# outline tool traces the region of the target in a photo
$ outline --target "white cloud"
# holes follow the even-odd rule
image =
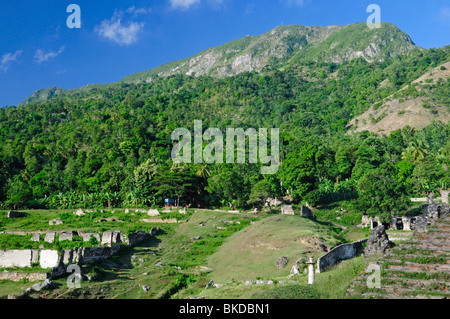
[[[7,72],[9,68],[11,63],[17,61],[17,58],[21,55],[23,51],[19,50],[14,53],[7,53],[2,56],[0,62],[0,70],[6,73]]]
[[[169,1],[171,5],[172,9],[176,9],[187,10],[191,7],[197,4],[203,3],[203,1],[205,2],[211,7],[215,10],[217,10],[223,8],[226,4],[227,0],[169,0]]]
[[[45,52],[44,50],[40,49],[37,50],[34,57],[35,61],[39,64],[50,61],[51,60],[55,58],[59,55],[64,52],[65,48],[63,45],[58,51],[52,51],[52,50]]]
[[[170,0],[172,8],[177,9],[188,9],[193,5],[201,2],[199,1],[201,0]]]
[[[134,6],[124,11],[116,11],[111,19],[107,20],[103,20],[99,25],[95,27],[95,32],[100,36],[105,39],[109,40],[116,43],[120,45],[130,45],[138,41],[138,35],[144,26],[146,24],[133,21],[131,21],[126,24],[122,23],[124,17],[124,13],[131,14],[135,17],[141,14],[146,14],[150,12],[148,9],[142,8],[137,10]]]
[[[131,14],[135,17],[141,15],[141,14],[143,15],[147,14],[151,12],[151,9],[149,8],[137,8],[134,6],[131,7],[125,11],[126,13]]]

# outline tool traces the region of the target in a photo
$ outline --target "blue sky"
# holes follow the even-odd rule
[[[410,35],[416,44],[425,48],[440,47],[450,44],[450,0],[260,0],[137,0],[133,1],[113,0],[106,1],[78,0],[27,1],[23,0],[0,1],[0,106],[16,105],[38,89],[55,86],[70,89],[93,83],[104,83],[115,82],[130,74],[150,69],[165,63],[187,57],[207,48],[246,36],[262,34],[279,25],[341,25],[366,21],[369,14],[365,11],[369,4],[378,4],[381,8],[381,18],[383,22],[391,22]],[[81,28],[68,29],[66,22],[69,15],[66,8],[71,4],[77,4],[81,10]]]

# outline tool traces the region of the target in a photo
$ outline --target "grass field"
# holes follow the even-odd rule
[[[315,281],[313,287],[320,295],[320,299],[340,299],[347,298],[346,291],[353,278],[355,278],[369,264],[363,257],[358,257],[353,259],[341,262],[333,267],[325,273],[316,274]],[[205,289],[198,295],[207,299],[250,299],[258,296],[258,294],[282,287],[289,286],[308,287],[308,278],[306,274],[294,277],[296,283],[276,283],[273,285],[245,285],[241,283],[233,284],[218,288],[211,288]],[[292,294],[291,299],[300,299],[305,296]],[[285,276],[282,280],[286,280]]]
[[[279,215],[264,219],[231,237],[217,252],[208,258],[208,266],[214,270],[211,274],[211,279],[218,283],[225,283],[233,280],[253,280],[258,277],[263,278],[289,275],[291,268],[297,260],[311,256],[317,258],[325,253],[320,247],[320,243],[329,247],[335,247],[339,242],[337,234],[330,226],[326,226],[311,220],[297,216]],[[276,268],[275,263],[280,256],[286,256],[289,260],[287,267],[283,269]]]

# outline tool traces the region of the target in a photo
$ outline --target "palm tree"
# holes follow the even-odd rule
[[[409,145],[402,154],[402,159],[412,160],[414,162],[423,160],[428,154],[428,148],[429,148],[428,144],[424,141],[420,139],[411,142]]]
[[[199,164],[198,167],[196,174],[197,176],[203,178],[201,179],[206,180],[209,176],[210,178],[211,173],[207,165],[205,164]]]

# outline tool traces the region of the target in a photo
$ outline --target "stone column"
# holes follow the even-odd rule
[[[308,267],[308,283],[309,285],[313,285],[315,280],[315,273],[314,266],[315,262],[313,261],[313,257],[310,257],[308,263],[307,261]]]

